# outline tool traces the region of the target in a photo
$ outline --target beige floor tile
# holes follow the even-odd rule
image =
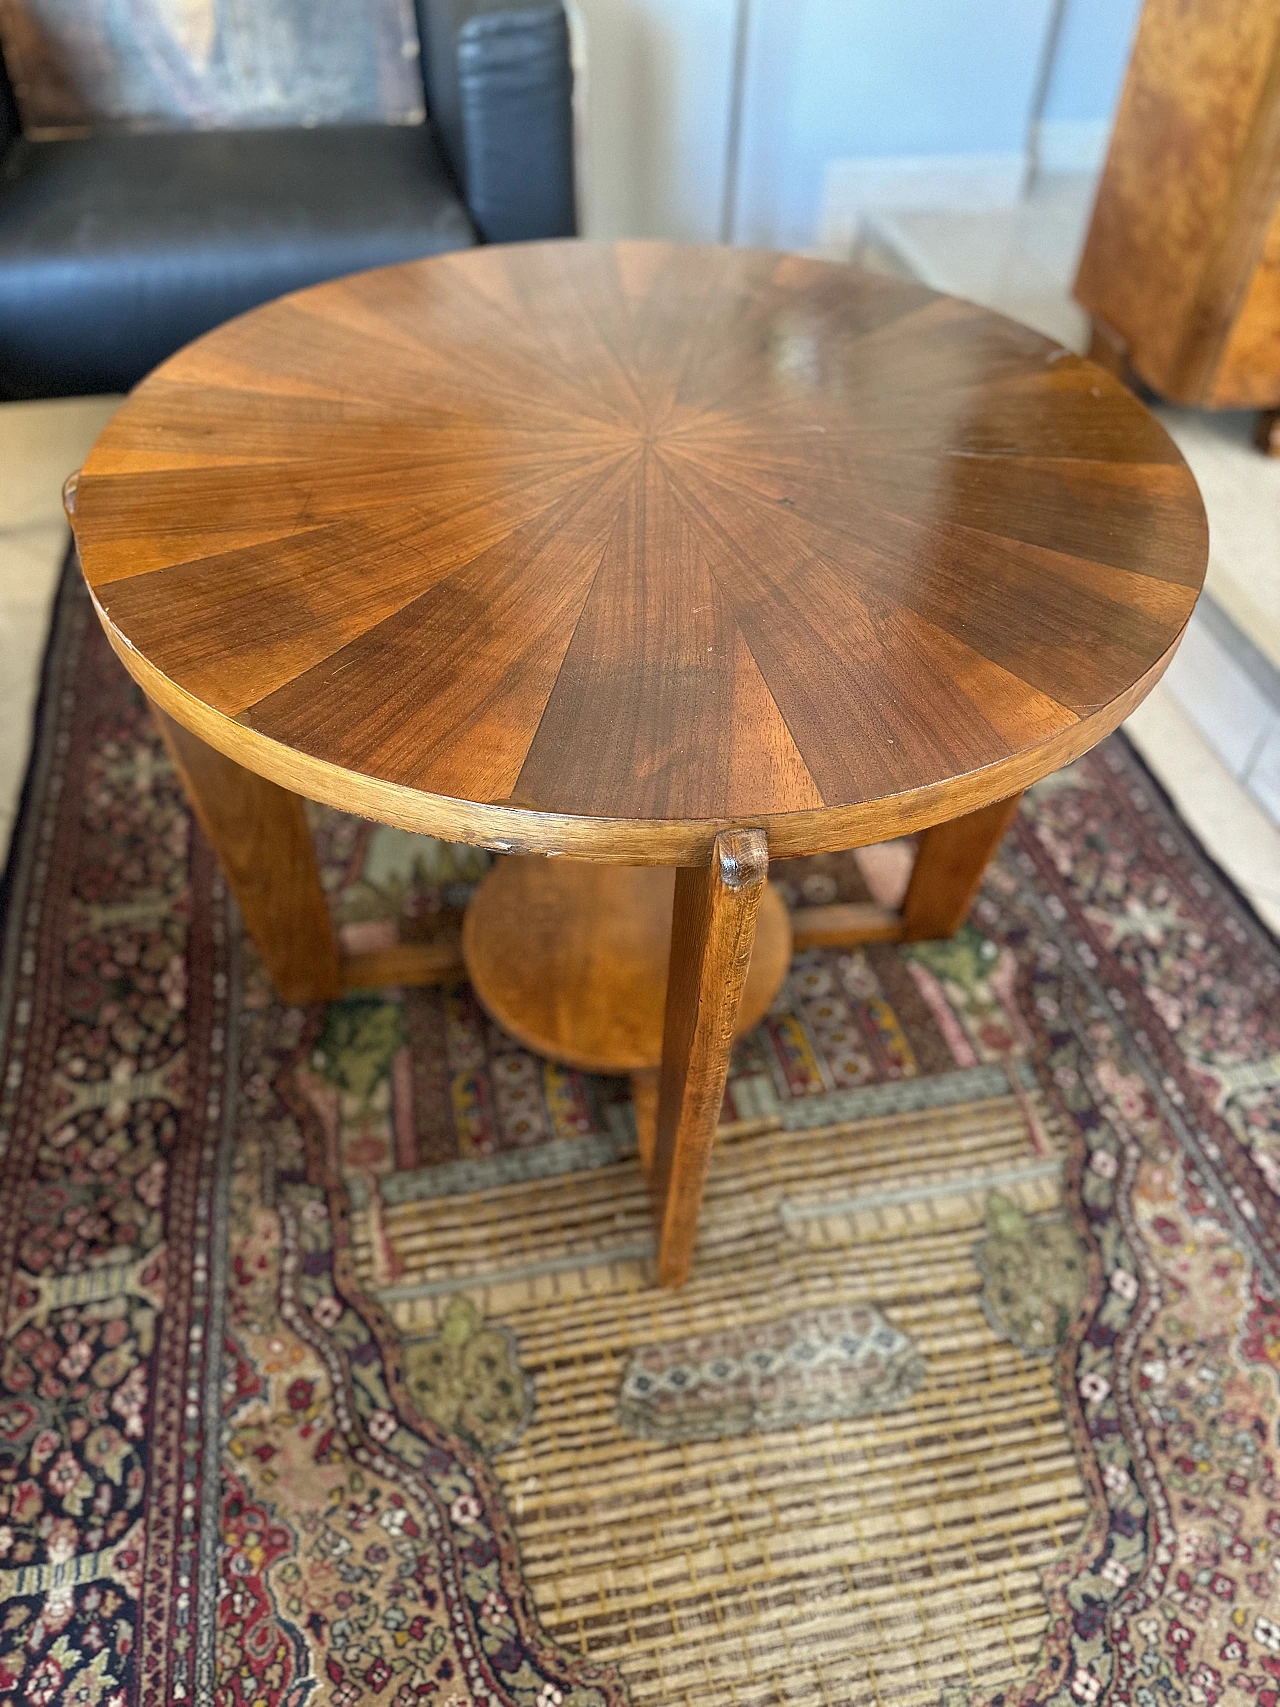
[[[1246,779],[1252,762],[1277,720],[1277,708],[1216,638],[1197,613],[1192,619],[1177,653],[1163,679],[1163,684],[1209,740],[1232,773],[1242,780]]]
[[[1214,414],[1160,404],[1155,411],[1181,449],[1200,486],[1210,523],[1211,553],[1206,588],[1237,625],[1270,660],[1280,668],[1280,459],[1264,457],[1252,444],[1253,415],[1233,412]]]
[[[1253,758],[1248,778],[1249,788],[1280,825],[1280,719],[1279,718]]]
[[[5,855],[27,765],[31,739],[33,718],[48,627],[52,582],[42,600],[35,596],[24,602],[0,601],[0,656],[4,661],[0,676],[0,861]]]
[[[66,399],[0,405],[0,618],[0,860],[7,851],[29,752],[32,720],[52,598],[69,537],[61,505],[62,484],[68,474],[80,466],[93,441],[119,405],[119,397]]]
[[[120,397],[96,397],[4,404],[0,410],[0,529],[22,528],[61,520],[61,487],[67,475],[80,467],[93,441],[119,405]]]
[[[926,211],[877,213],[869,223],[883,245],[898,253],[916,276],[935,288],[975,301],[1018,319],[1072,349],[1083,350],[1088,338],[1087,318],[1068,294],[1092,204],[1094,180],[1091,174],[1060,174],[1040,182],[1031,197],[1016,207],[973,211]]]
[[[70,542],[69,530],[64,520],[18,529],[0,530],[0,609],[13,605],[24,607],[34,604],[46,609]]]
[[[1158,684],[1147,700],[1123,726],[1178,807],[1183,818],[1213,858],[1231,876],[1272,930],[1280,933],[1280,829],[1244,789],[1163,684]]]
[[[32,719],[53,596],[70,537],[64,520],[0,532],[0,861],[7,849],[29,753]]]

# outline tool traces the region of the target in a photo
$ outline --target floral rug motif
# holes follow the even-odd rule
[[[0,1298],[0,1707],[196,1704],[579,1707],[840,1702],[992,1707],[1280,1701],[1280,950],[1207,861],[1120,738],[1030,792],[964,932],[950,943],[800,954],[772,1013],[735,1053],[694,1281],[674,1297],[650,1286],[652,1240],[625,1085],[541,1063],[500,1033],[465,989],[366,993],[324,1009],[282,1008],[268,986],[141,706],[69,579],[59,605],[31,776],[6,882],[0,986]],[[484,872],[484,857],[318,811],[315,831],[339,926],[352,947],[431,933]],[[864,895],[867,863],[835,856],[779,865],[775,878],[812,901]]]
[[[1084,1294],[1087,1278],[1085,1255],[1069,1215],[1060,1213],[1030,1217],[999,1193],[993,1193],[987,1203],[986,1236],[975,1250],[974,1259],[984,1278],[983,1309],[994,1332],[1013,1341],[1024,1351],[1048,1355],[1063,1344]]]
[[[891,1326],[877,1309],[863,1306],[834,1311],[812,1311],[776,1318],[762,1328],[733,1330],[653,1346],[636,1355],[623,1378],[618,1405],[618,1425],[632,1433],[670,1441],[691,1440],[788,1427],[838,1417],[851,1417],[904,1402],[925,1378],[925,1364],[910,1338]]]

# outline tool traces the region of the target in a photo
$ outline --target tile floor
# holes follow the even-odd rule
[[[61,488],[66,475],[78,468],[98,432],[113,412],[119,400],[94,398],[0,405],[0,607],[0,863],[5,858],[26,767],[34,705],[52,597],[69,537],[61,506]]]
[[[1205,491],[1213,535],[1209,588],[1222,620],[1199,620],[1164,681],[1126,727],[1194,830],[1274,929],[1280,932],[1280,829],[1261,803],[1266,799],[1280,820],[1280,725],[1268,694],[1280,679],[1280,462],[1261,458],[1247,443],[1247,421],[1180,410],[1161,411]],[[0,745],[0,860],[6,852],[26,763],[33,707],[52,591],[68,538],[59,503],[62,481],[81,461],[119,399],[98,398],[0,405]],[[864,239],[859,257],[1001,308],[1077,349],[1087,336],[1084,317],[1069,299],[1068,284],[1091,203],[1092,180],[1076,176],[1047,182],[1021,208],[985,214],[925,213],[880,217]],[[1239,637],[1244,636],[1247,670],[1241,665]]]

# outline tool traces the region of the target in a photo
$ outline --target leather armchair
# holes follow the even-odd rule
[[[23,137],[12,89],[0,61],[0,398],[17,399],[127,390],[168,354],[210,327],[275,295],[348,272],[491,241],[570,236],[575,232],[570,70],[567,25],[561,0],[417,0],[428,122],[425,126],[357,125],[296,129],[103,134],[47,141]]]

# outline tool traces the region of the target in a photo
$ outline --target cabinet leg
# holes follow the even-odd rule
[[[294,1003],[331,1000],[340,995],[339,958],[331,918],[322,888],[301,798],[228,759],[180,725],[153,703],[150,708],[187,792],[188,798],[239,904],[245,924],[283,1001]]]
[[[702,1198],[728,1071],[730,1050],[768,870],[767,838],[762,830],[725,831],[716,837],[709,867],[681,868],[677,873],[656,1127],[650,1182],[657,1220],[657,1270],[660,1285],[680,1286],[689,1275]]]
[[[1091,320],[1091,334],[1087,355],[1089,360],[1104,368],[1125,384],[1130,383],[1130,376],[1127,341],[1102,320],[1094,316]]]
[[[931,828],[920,835],[917,856],[902,908],[903,922],[902,941],[916,941],[950,937],[964,924],[986,868],[1017,809],[1021,794]]]
[[[1280,456],[1280,410],[1260,411],[1255,420],[1254,441],[1257,448],[1267,455],[1273,457]]]

